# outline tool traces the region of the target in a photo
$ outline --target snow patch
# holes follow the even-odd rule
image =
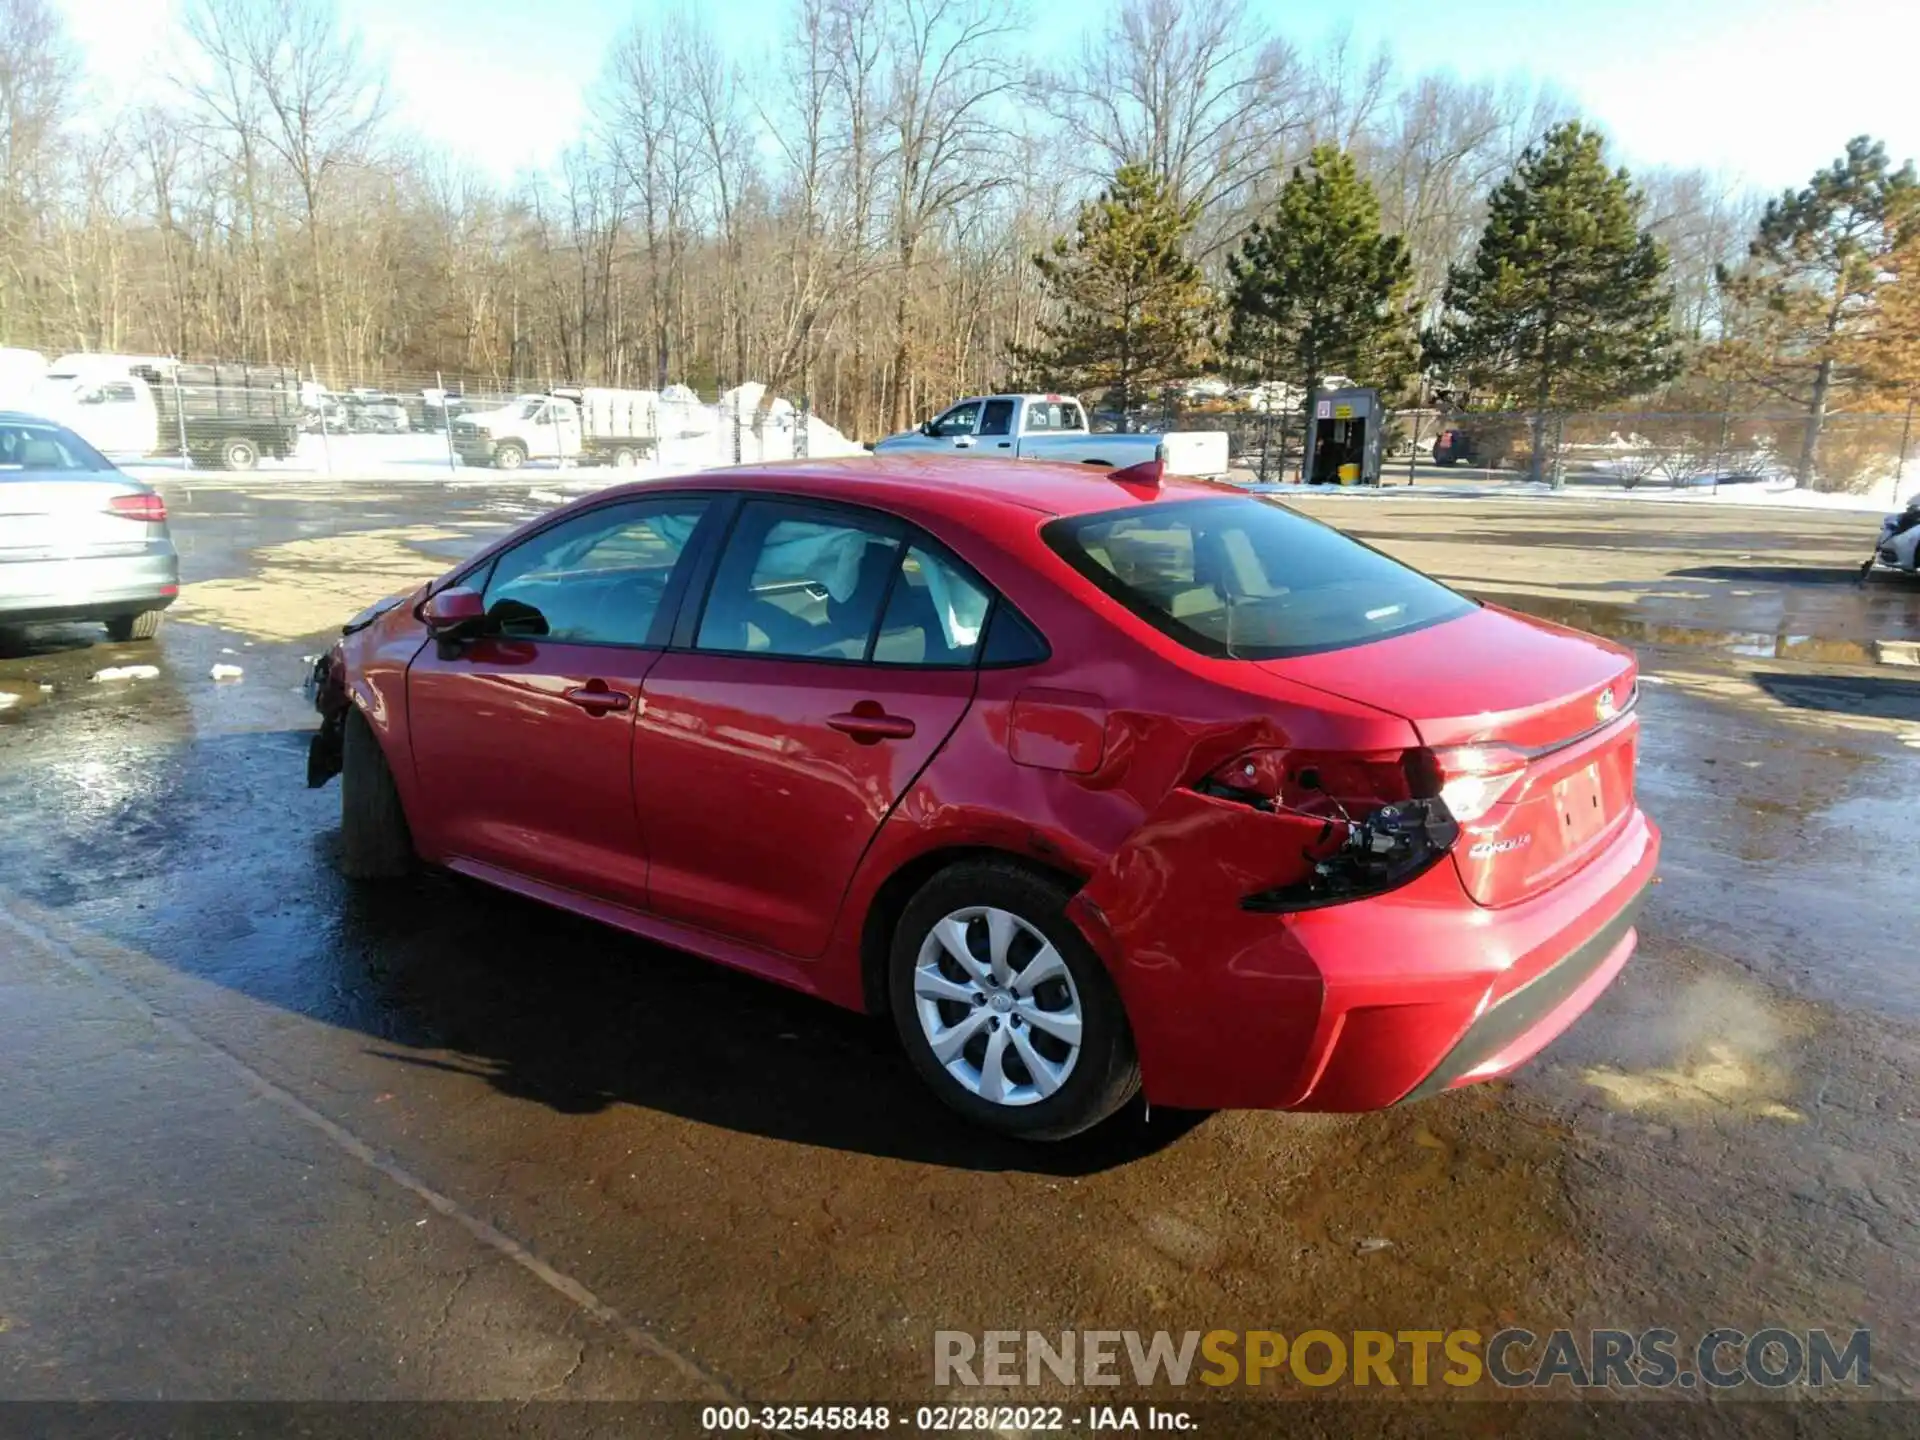
[[[216,681],[223,681],[236,680],[243,676],[243,668],[235,665],[215,663],[211,668],[210,677]]]
[[[138,680],[155,678],[160,674],[159,667],[151,665],[127,665],[129,666],[108,667],[95,672],[91,677],[94,682],[104,682],[124,680]]]

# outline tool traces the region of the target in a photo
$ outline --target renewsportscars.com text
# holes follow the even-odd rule
[[[1871,1332],[1849,1331],[1714,1328],[1687,1342],[1671,1329],[1533,1332],[1516,1326],[1485,1335],[1472,1329],[1335,1332],[1317,1328],[1294,1333],[1271,1331],[937,1331],[933,1348],[934,1385],[968,1387],[1153,1385],[1422,1387],[1427,1386],[1690,1388],[1869,1386],[1871,1379]]]

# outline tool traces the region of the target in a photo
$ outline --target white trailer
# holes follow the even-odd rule
[[[658,454],[660,395],[655,391],[589,387],[574,391],[555,391],[559,395],[575,399],[581,419],[580,456],[583,463],[609,464],[621,468],[633,468],[643,459]]]

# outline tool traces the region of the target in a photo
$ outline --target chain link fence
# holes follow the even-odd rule
[[[32,407],[59,420],[135,471],[234,471],[347,478],[483,478],[486,471],[611,469],[673,473],[724,465],[863,453],[862,449],[814,412],[807,398],[771,395],[756,381],[702,392],[678,383],[656,390],[577,385],[555,377],[504,385],[496,380],[438,372],[389,373],[374,383],[336,386],[314,367],[102,356],[40,378],[32,394]]]
[[[806,396],[772,396],[757,382],[698,390],[680,383],[655,390],[576,385],[559,376],[491,376],[440,371],[397,371],[347,384],[314,366],[276,366],[100,356],[97,368],[41,379],[38,407],[137,468],[246,471],[353,478],[483,477],[487,471],[611,468],[671,473],[732,464],[860,454],[864,448],[813,411]],[[1561,485],[1664,489],[1751,483],[1791,484],[1799,474],[1807,418],[1800,412],[1620,410],[1548,414],[1407,407],[1385,413],[1379,453],[1384,484],[1529,479],[1538,429],[1542,479]],[[1261,482],[1297,481],[1301,475],[1306,427],[1300,408],[1225,398],[1196,405],[1172,387],[1119,414],[1095,404],[1094,429],[1225,431],[1234,473]],[[1920,491],[1920,423],[1911,406],[1901,412],[1829,414],[1812,458],[1811,484],[1817,489],[1880,495]]]
[[[1547,414],[1539,420],[1542,480],[1563,485],[1677,489],[1755,483],[1788,486],[1797,480],[1806,426],[1805,413],[1728,411],[1627,410]],[[1381,449],[1382,483],[1525,480],[1531,478],[1536,416],[1523,411],[1460,411],[1427,407],[1404,407],[1385,413]],[[1811,486],[1821,490],[1868,494],[1920,491],[1920,414],[1912,410],[1827,415],[1814,453]],[[1226,431],[1231,463],[1238,476],[1270,482],[1297,481],[1302,473],[1305,421],[1298,411],[1163,407],[1143,411],[1138,429]]]

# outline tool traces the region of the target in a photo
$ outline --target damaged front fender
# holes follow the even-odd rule
[[[346,690],[342,647],[337,643],[332,649],[318,657],[306,683],[307,691],[322,719],[321,726],[310,739],[306,780],[308,788],[319,788],[340,772],[343,766],[343,744],[346,715],[351,703]]]

